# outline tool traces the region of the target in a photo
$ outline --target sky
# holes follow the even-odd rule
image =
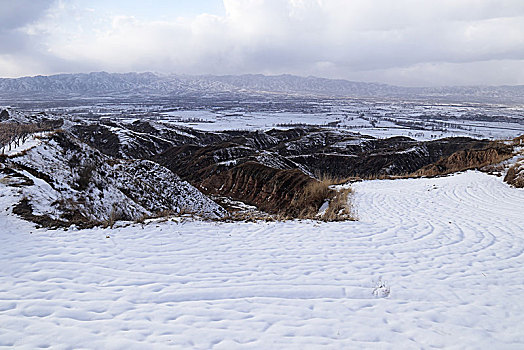
[[[0,0],[0,77],[13,77],[98,71],[117,72],[144,71],[181,74],[291,74],[384,83],[406,86],[482,85],[524,85],[524,0],[148,0]]]

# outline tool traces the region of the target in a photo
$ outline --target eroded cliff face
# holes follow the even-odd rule
[[[471,169],[477,169],[492,164],[499,163],[511,157],[513,153],[513,148],[510,146],[497,143],[491,143],[483,149],[473,149],[461,150],[441,159],[434,163],[426,166],[416,171],[414,174],[420,176],[433,176],[446,174]]]
[[[221,195],[253,205],[266,212],[273,214],[281,214],[295,216],[306,209],[316,210],[323,204],[320,200],[307,201],[307,208],[298,206],[299,199],[304,193],[308,185],[318,181],[296,169],[276,169],[254,162],[250,161],[224,171],[218,172],[203,180],[199,187],[203,193]]]

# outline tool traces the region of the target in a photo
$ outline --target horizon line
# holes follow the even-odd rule
[[[164,73],[148,71],[110,72],[104,70],[100,71],[81,72],[69,73],[57,73],[47,74],[27,75],[15,77],[0,77],[0,80],[15,80],[27,78],[48,77],[64,75],[87,75],[99,73],[105,73],[111,75],[140,74],[152,74],[159,77],[166,76],[177,76],[200,77],[230,77],[252,76],[275,77],[281,77],[285,76],[296,77],[305,79],[310,78],[321,79],[333,81],[341,81],[353,83],[368,84],[386,86],[409,89],[420,89],[425,88],[429,89],[442,88],[455,88],[459,87],[463,88],[474,87],[524,87],[524,84],[518,84],[512,85],[508,84],[498,85],[481,84],[463,85],[446,85],[424,86],[407,86],[374,81],[372,82],[352,80],[341,78],[330,78],[311,75],[306,76],[302,75],[286,73],[276,74],[252,73],[234,74],[213,74],[207,73],[199,74],[177,73]]]

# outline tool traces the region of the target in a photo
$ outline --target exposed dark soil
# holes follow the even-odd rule
[[[455,152],[448,157],[444,157],[434,163],[424,167],[415,172],[415,175],[422,176],[434,176],[472,169],[478,169],[485,166],[498,163],[511,157],[513,153],[512,147],[498,143],[493,143],[482,149],[472,149],[462,150]]]
[[[311,182],[317,182],[315,180],[296,169],[287,170],[275,169],[253,162],[247,162],[228,170],[216,173],[203,180],[200,185],[200,189],[207,194],[214,194],[225,195],[235,200],[239,200],[254,206],[268,213],[295,216],[305,208],[300,208],[293,204]],[[317,200],[307,204],[314,208],[318,208],[323,203]]]
[[[73,224],[67,222],[53,219],[48,216],[41,216],[33,214],[33,210],[32,206],[27,198],[23,198],[15,207],[14,205],[12,212],[17,215],[24,219],[35,223],[41,226],[46,227],[54,228],[63,227],[67,227]]]

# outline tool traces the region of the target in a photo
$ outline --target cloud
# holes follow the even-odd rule
[[[62,2],[54,3],[54,7],[48,11],[50,2],[24,15],[23,22],[31,33],[40,37],[44,47],[35,44],[34,52],[45,58],[40,68],[44,73],[87,70],[128,71],[153,71],[195,74],[288,73],[385,82],[407,85],[494,84],[524,84],[524,76],[513,70],[524,71],[524,1],[518,0],[321,0],[224,0],[225,16],[203,14],[189,18],[175,18],[168,20],[145,20],[137,16],[110,15]],[[6,31],[14,30],[7,20]],[[39,15],[41,20],[36,24],[31,24]],[[14,51],[28,49],[15,47]]]
[[[36,32],[29,30],[31,26],[43,18],[53,6],[58,2],[54,0],[41,0],[37,1],[29,0],[20,0],[14,1],[4,0],[0,0],[0,76],[14,77],[31,73],[48,72],[61,66],[68,66],[58,58],[46,52],[46,46],[44,42],[46,38],[42,33]]]
[[[52,0],[33,1],[29,0],[19,0],[15,1],[3,0],[0,3],[0,53],[14,53],[29,50],[33,45],[31,36],[27,35],[21,28],[39,19],[46,10],[53,4]]]
[[[19,0],[15,1],[5,0],[0,1],[1,8],[0,13],[0,31],[7,31],[22,27],[40,18],[43,12],[44,12],[53,4],[54,0],[41,0],[37,1],[31,0]]]

